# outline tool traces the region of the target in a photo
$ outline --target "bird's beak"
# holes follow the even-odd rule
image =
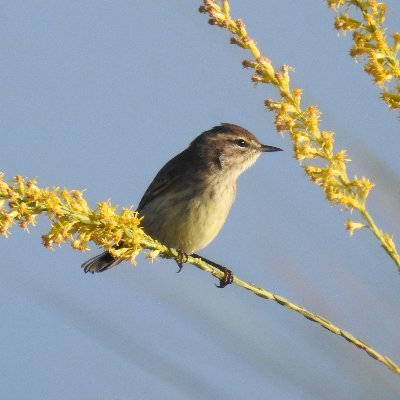
[[[260,149],[261,152],[270,152],[283,151],[282,149],[272,146],[261,144]]]

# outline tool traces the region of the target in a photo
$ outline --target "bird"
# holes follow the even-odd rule
[[[165,164],[156,175],[141,199],[137,210],[143,218],[141,225],[147,234],[168,247],[177,249],[181,257],[177,260],[180,270],[186,257],[190,255],[198,257],[224,271],[225,274],[218,287],[223,287],[232,282],[232,271],[194,253],[209,244],[218,234],[225,222],[236,195],[237,178],[246,170],[251,167],[262,153],[282,151],[280,148],[262,144],[255,135],[240,126],[230,123],[222,123],[202,133],[193,140],[188,147]],[[107,270],[119,264],[123,260],[113,257],[107,250],[82,264],[83,271],[93,273]]]

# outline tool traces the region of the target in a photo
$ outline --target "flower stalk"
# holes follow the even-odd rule
[[[391,39],[390,44],[384,26],[387,8],[385,3],[374,0],[326,0],[328,7],[336,11],[334,26],[337,31],[343,33],[352,32],[353,45],[349,53],[351,57],[357,61],[365,61],[364,66],[364,71],[372,77],[374,82],[381,88],[381,97],[390,109],[396,109],[400,111],[400,62],[398,56],[398,52],[400,48],[400,32],[396,32],[390,35]]]
[[[276,100],[268,98],[264,101],[267,109],[275,114],[275,125],[278,133],[288,133],[293,145],[294,157],[300,162],[311,181],[321,187],[325,194],[326,199],[333,205],[337,205],[351,212],[358,211],[363,223],[351,221],[353,225],[347,221],[345,225],[351,234],[355,231],[349,228],[357,224],[370,229],[400,271],[400,257],[392,237],[377,227],[366,207],[366,201],[370,191],[374,185],[371,181],[364,177],[348,177],[346,164],[351,161],[345,150],[335,151],[334,146],[334,132],[320,129],[319,125],[321,113],[317,107],[313,105],[306,107],[301,105],[302,90],[290,87],[290,67],[283,65],[277,70],[267,57],[262,56],[255,42],[248,34],[243,21],[239,19],[235,20],[230,16],[228,0],[220,2],[215,0],[204,0],[203,5],[199,8],[200,12],[210,15],[209,23],[230,31],[233,35],[230,41],[248,51],[252,58],[242,61],[243,67],[254,70],[251,79],[255,84],[263,83],[274,86],[279,93],[280,98]]]
[[[135,263],[136,256],[143,250],[150,250],[148,257],[151,261],[156,257],[179,259],[180,255],[176,250],[167,247],[146,235],[140,226],[140,218],[137,212],[131,209],[123,209],[119,212],[108,202],[100,202],[94,211],[90,209],[81,191],[56,188],[50,189],[42,189],[37,186],[35,180],[27,180],[19,175],[9,183],[4,181],[4,175],[0,173],[0,233],[7,238],[11,227],[15,224],[26,230],[31,226],[35,226],[37,217],[42,214],[50,218],[51,224],[49,232],[41,237],[45,248],[53,249],[55,244],[69,243],[75,250],[84,251],[88,249],[87,244],[91,241],[108,250],[114,256]],[[395,373],[400,375],[400,367],[389,358],[381,354],[372,347],[348,332],[338,327],[326,319],[282,297],[267,290],[245,281],[234,275],[233,280],[234,284],[250,291],[261,298],[273,301],[287,309],[297,313],[314,322],[331,332],[342,337],[347,341],[363,351]],[[223,278],[224,272],[198,258],[189,256],[186,262],[211,274],[219,279]],[[118,243],[118,250],[112,247]]]

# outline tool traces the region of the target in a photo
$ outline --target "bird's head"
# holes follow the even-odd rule
[[[193,140],[190,146],[209,164],[214,164],[220,169],[225,172],[231,172],[233,175],[238,176],[252,165],[262,153],[281,151],[280,148],[262,144],[253,134],[240,126],[228,123],[224,123],[209,130],[203,133]]]

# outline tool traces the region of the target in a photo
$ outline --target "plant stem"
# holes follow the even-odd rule
[[[328,320],[320,316],[309,311],[303,307],[294,303],[283,297],[273,293],[265,289],[245,281],[234,275],[233,278],[233,283],[238,286],[244,288],[262,298],[273,301],[286,308],[303,316],[307,319],[318,324],[329,331],[344,338],[350,343],[363,350],[371,357],[380,362],[392,371],[398,375],[400,375],[400,366],[395,363],[389,358],[381,354],[362,340],[357,338],[347,331],[340,328]],[[218,269],[211,266],[198,258],[189,257],[188,262],[207,272],[208,272],[219,279],[223,277],[223,273]],[[171,257],[175,256],[175,252],[171,252]]]

